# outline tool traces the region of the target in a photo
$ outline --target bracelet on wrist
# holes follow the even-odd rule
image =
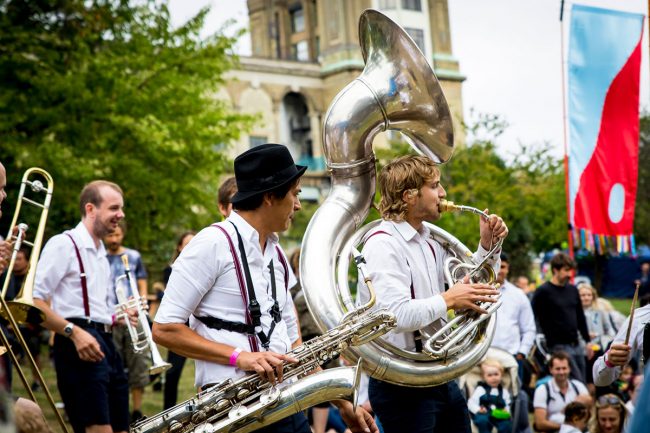
[[[604,360],[605,364],[608,368],[614,368],[615,366],[609,359],[609,351],[607,351],[604,356]]]
[[[235,348],[230,357],[229,362],[230,365],[235,367],[237,366],[236,362],[240,354],[240,353],[244,350],[238,347],[236,348]]]

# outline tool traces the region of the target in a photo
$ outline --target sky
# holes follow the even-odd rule
[[[478,113],[498,115],[509,124],[502,136],[497,138],[497,149],[506,158],[517,153],[520,143],[531,145],[550,144],[553,155],[560,156],[564,154],[564,136],[562,30],[564,24],[564,43],[569,39],[569,11],[573,3],[589,5],[638,13],[647,15],[647,0],[582,0],[578,2],[565,1],[565,14],[563,24],[559,21],[561,0],[448,0],[453,54],[459,62],[461,73],[467,78],[462,87],[465,120],[471,123]],[[228,19],[234,19],[237,26],[246,27],[248,23],[246,0],[170,0],[170,7],[173,22],[179,25],[196,13],[201,6],[211,5],[206,27],[208,31],[216,30]],[[650,107],[648,47],[647,19],[644,28],[643,56],[641,70],[641,109]],[[241,55],[250,54],[250,38],[245,35],[236,48]]]

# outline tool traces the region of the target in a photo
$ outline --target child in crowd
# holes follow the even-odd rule
[[[481,364],[481,369],[483,381],[479,382],[476,388],[468,401],[468,407],[473,421],[480,433],[491,433],[494,427],[498,433],[507,433],[512,431],[512,423],[510,411],[511,399],[509,391],[503,387],[501,382],[504,372],[504,368],[498,361],[491,359],[486,359]]]
[[[586,431],[590,415],[588,407],[583,403],[575,401],[570,403],[566,406],[564,411],[565,415],[565,419],[560,428],[559,433],[581,433]]]
[[[642,385],[644,380],[644,376],[642,375],[637,375],[632,377],[630,382],[629,393],[630,398],[625,404],[627,410],[630,415],[632,415],[634,411],[639,393],[641,385]]]

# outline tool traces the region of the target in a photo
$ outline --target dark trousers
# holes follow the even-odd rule
[[[171,364],[171,368],[166,372],[164,390],[164,394],[163,411],[176,405],[178,396],[178,386],[183,368],[187,358],[170,350],[168,350],[167,362]]]
[[[455,381],[438,386],[426,388],[416,388],[400,386],[391,384],[371,378],[369,384],[369,395],[371,406],[381,422],[385,433],[470,433],[471,429],[467,403]]]
[[[260,429],[255,431],[262,433],[312,433],[307,419],[303,412],[298,413],[276,422],[266,427]]]
[[[74,343],[69,339],[58,334],[55,336],[53,349],[58,388],[65,406],[65,410],[75,433],[85,433],[85,427],[93,425],[111,425],[114,431],[128,431],[129,403],[128,384],[121,360],[114,346],[111,335],[94,329],[86,329],[98,342],[105,357],[99,362],[82,361],[78,356]]]
[[[493,432],[493,429],[496,429],[497,433],[512,433],[512,421],[508,419],[509,420],[500,420],[491,418],[489,414],[485,413],[478,413],[473,416],[473,420],[479,432],[480,433],[489,433]]]

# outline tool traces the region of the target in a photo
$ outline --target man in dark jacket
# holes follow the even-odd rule
[[[570,355],[571,371],[571,376],[585,383],[586,373],[585,355],[589,358],[593,357],[593,351],[589,346],[585,347],[584,342],[590,340],[587,324],[577,288],[569,283],[572,271],[577,267],[575,261],[565,253],[559,253],[551,259],[552,278],[537,288],[532,301],[533,310],[539,327],[544,334],[548,348],[552,352],[564,351]]]

